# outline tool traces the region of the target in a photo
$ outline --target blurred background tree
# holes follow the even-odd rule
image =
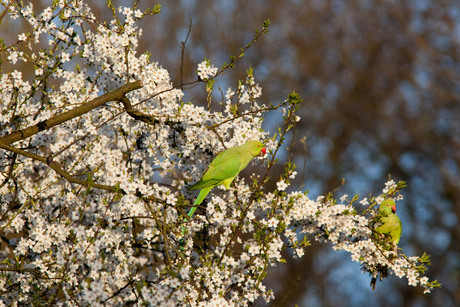
[[[302,187],[313,197],[333,191],[366,197],[369,193],[379,193],[387,176],[406,181],[405,198],[398,207],[398,213],[403,223],[403,235],[399,244],[407,254],[421,255],[424,250],[432,256],[429,279],[437,279],[444,285],[429,295],[423,295],[421,289],[411,287],[394,277],[378,284],[374,292],[369,286],[370,276],[356,276],[359,267],[344,253],[332,253],[329,246],[314,244],[303,258],[273,269],[269,274],[268,286],[274,289],[276,298],[272,306],[390,306],[456,306],[460,305],[460,180],[460,2],[455,1],[327,0],[248,1],[175,0],[163,2],[161,15],[143,20],[143,48],[152,54],[151,58],[169,71],[176,86],[196,78],[196,65],[206,57],[216,66],[221,65],[252,39],[254,31],[269,17],[272,22],[270,31],[250,49],[234,70],[227,73],[216,83],[224,93],[229,86],[236,88],[236,79],[243,78],[246,68],[253,67],[256,80],[263,88],[262,102],[267,104],[282,100],[294,89],[304,98],[301,123],[289,138],[286,158],[297,162],[299,175],[291,188]],[[186,91],[185,101],[206,105],[205,92],[202,87]],[[110,12],[103,1],[88,1],[100,15],[109,17]],[[185,46],[181,76],[181,42],[185,41],[191,22],[190,35]],[[139,7],[153,6],[157,2],[139,1]],[[276,119],[270,119],[265,128],[270,131]],[[132,4],[125,1],[113,1],[115,6]],[[43,2],[35,0],[37,8]]]

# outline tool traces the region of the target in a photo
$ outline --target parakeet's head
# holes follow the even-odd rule
[[[248,146],[250,154],[254,157],[260,155],[260,154],[265,155],[266,151],[264,144],[257,140],[251,140],[246,143]]]
[[[385,199],[380,205],[379,212],[385,214],[383,215],[387,215],[391,213],[396,213],[396,205],[394,200],[390,199]]]

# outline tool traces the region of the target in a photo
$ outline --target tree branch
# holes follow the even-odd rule
[[[136,81],[124,85],[115,90],[100,96],[76,108],[55,116],[49,119],[45,120],[21,130],[13,132],[0,138],[0,142],[4,145],[8,145],[12,143],[29,137],[40,132],[51,128],[62,123],[86,113],[99,106],[111,101],[120,101],[125,95],[127,93],[140,88],[143,86],[141,81]]]
[[[62,166],[51,158],[47,158],[10,145],[12,143],[29,137],[37,133],[51,128],[64,122],[88,112],[93,109],[105,103],[112,101],[122,101],[127,109],[126,111],[135,118],[152,124],[156,122],[144,114],[140,113],[138,114],[132,109],[128,99],[126,98],[125,94],[142,87],[142,81],[136,81],[124,85],[117,89],[94,99],[72,110],[63,113],[47,120],[38,123],[34,125],[18,131],[13,132],[0,138],[0,148],[4,149],[19,155],[39,161],[45,164],[70,182],[87,187],[105,190],[111,192],[125,194],[127,193],[118,187],[109,185],[99,184],[76,178],[63,169]],[[146,197],[138,191],[135,196],[157,202],[164,203],[164,200],[153,197]]]
[[[0,148],[10,151],[17,154],[39,161],[47,165],[57,173],[72,183],[78,184],[83,186],[88,187],[105,190],[110,192],[119,193],[124,195],[127,194],[124,190],[116,186],[105,185],[103,184],[99,184],[76,178],[61,168],[60,164],[52,159],[41,156],[12,146],[4,143],[0,142]],[[138,191],[137,191],[135,195],[137,197],[161,203],[165,203],[165,201],[161,199],[155,197],[147,196],[147,197]]]

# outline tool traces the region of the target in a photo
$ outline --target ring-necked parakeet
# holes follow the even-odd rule
[[[200,192],[188,214],[189,217],[192,217],[198,205],[200,205],[206,196],[213,187],[223,184],[227,190],[234,179],[248,164],[252,159],[260,154],[265,154],[266,150],[262,142],[255,140],[251,140],[240,146],[233,147],[219,153],[212,162],[211,162],[200,181],[189,187],[189,190],[194,190],[201,189]]]
[[[400,219],[396,214],[396,205],[394,200],[390,199],[385,199],[380,205],[378,213],[379,220],[382,224],[375,229],[378,233],[386,235],[389,237],[395,248],[399,241],[401,236],[402,230],[402,224]],[[371,282],[372,289],[374,290],[379,273],[380,275],[380,280],[387,277],[388,271],[388,267],[385,265],[378,267],[378,271],[376,276],[372,277]]]
[[[385,199],[380,205],[379,209],[380,221],[383,224],[376,228],[377,232],[388,235],[391,239],[391,241],[396,245],[398,244],[401,236],[402,230],[402,224],[400,218],[396,214],[396,205],[394,200],[390,199]]]

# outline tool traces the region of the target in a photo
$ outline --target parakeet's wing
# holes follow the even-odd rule
[[[208,167],[208,168],[204,174],[202,180],[196,183],[188,189],[193,190],[219,185],[223,181],[227,179],[236,177],[238,174],[247,164],[252,158],[245,145],[230,148],[218,154]]]
[[[219,185],[222,180],[215,178],[214,179],[204,180],[202,180],[194,184],[187,189],[191,190],[196,190],[211,187],[218,185]]]
[[[383,224],[375,229],[382,234],[386,234],[390,236],[392,240],[395,244],[398,244],[402,233],[402,225],[401,221],[397,215],[395,214],[390,214],[390,215],[381,219],[381,220]]]

